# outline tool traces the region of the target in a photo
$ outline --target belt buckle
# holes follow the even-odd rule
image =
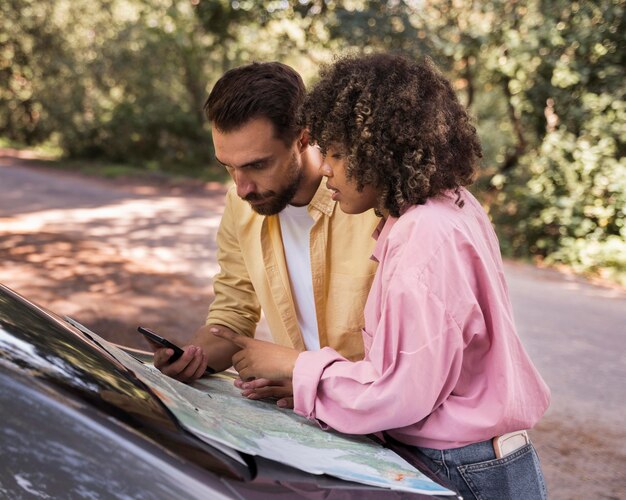
[[[492,441],[495,454],[497,459],[505,457],[529,443],[530,441],[528,434],[526,430],[521,430],[508,433],[501,436],[496,436]]]

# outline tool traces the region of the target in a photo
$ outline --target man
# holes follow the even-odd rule
[[[298,114],[305,96],[305,88],[300,76],[288,66],[274,62],[252,64],[230,70],[221,77],[209,95],[204,108],[211,123],[216,158],[229,172],[235,184],[227,194],[225,210],[217,235],[219,271],[214,280],[215,299],[210,308],[206,324],[197,331],[179,360],[168,365],[171,350],[161,348],[155,352],[155,365],[164,373],[187,383],[199,378],[208,366],[218,371],[231,367],[231,357],[238,349],[235,345],[214,335],[214,331],[230,331],[253,338],[262,309],[275,342],[299,350],[315,350],[329,345],[352,360],[363,358],[362,332],[364,304],[376,269],[371,259],[372,234],[379,220],[372,211],[359,216],[347,216],[338,208],[319,171],[323,159],[318,148],[310,144],[307,130],[300,125]],[[242,394],[252,398],[289,395],[290,389],[267,381],[256,381]]]

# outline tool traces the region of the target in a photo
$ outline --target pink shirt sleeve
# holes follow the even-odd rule
[[[363,434],[412,425],[424,419],[442,404],[454,387],[460,372],[463,352],[462,335],[458,326],[446,311],[441,301],[409,271],[388,281],[388,285],[380,295],[375,294],[368,299],[381,302],[376,306],[380,313],[376,332],[363,332],[366,346],[371,344],[364,360],[357,362],[348,361],[331,348],[301,353],[297,360],[293,376],[295,412],[308,418],[314,418],[343,433]]]

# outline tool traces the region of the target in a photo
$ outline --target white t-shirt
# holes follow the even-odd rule
[[[313,290],[310,256],[310,230],[314,222],[307,210],[307,206],[299,207],[289,205],[279,213],[283,244],[287,266],[289,272],[291,288],[294,299],[298,322],[307,350],[319,350],[320,346]]]

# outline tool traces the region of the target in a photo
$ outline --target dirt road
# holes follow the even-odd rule
[[[106,181],[63,173],[16,156],[14,152],[0,151],[0,282],[59,314],[70,315],[113,342],[144,348],[148,347],[135,331],[137,324],[150,326],[182,344],[203,321],[212,296],[211,277],[216,270],[214,238],[223,206],[224,189],[220,186],[187,185],[175,187],[149,183]],[[531,434],[544,465],[551,499],[623,498],[626,490],[626,430],[621,419],[626,407],[624,384],[626,377],[626,293],[592,285],[583,280],[525,265],[507,263],[506,270],[519,332],[534,361],[552,389],[553,401],[549,412]]]

